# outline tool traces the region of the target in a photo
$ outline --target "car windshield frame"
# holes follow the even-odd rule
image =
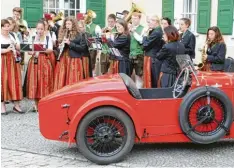
[[[177,56],[176,54],[176,59],[181,71],[185,69],[186,68],[187,68],[193,73],[196,80],[197,86],[201,85],[200,84],[197,76],[197,70],[196,70],[192,61],[189,55],[187,54],[178,54]]]
[[[182,55],[176,55],[176,59],[179,66],[181,70],[185,68],[190,67],[194,70],[196,71],[191,59],[189,55],[185,54],[180,54]]]

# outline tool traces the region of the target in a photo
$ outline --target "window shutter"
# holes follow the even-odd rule
[[[174,0],[163,0],[162,3],[162,10],[163,8],[162,13],[162,17],[167,17],[171,19],[173,25],[174,17]]]
[[[25,9],[23,11],[24,14],[23,19],[25,19],[27,22],[29,27],[35,27],[38,20],[43,17],[43,0],[20,0],[20,4],[21,8]]]
[[[222,34],[231,35],[232,33],[233,24],[233,20],[234,0],[219,0],[218,3],[218,19],[217,23],[218,23],[217,25],[220,29],[222,33]]]
[[[198,19],[197,26],[198,24],[197,31],[199,33],[201,33],[206,34],[207,30],[210,26],[211,14],[211,0],[198,0]]]
[[[86,2],[86,6],[87,10],[89,9],[93,10],[96,14],[98,16],[94,19],[94,23],[99,25],[99,26],[103,27],[105,26],[106,10],[106,0],[87,0]]]

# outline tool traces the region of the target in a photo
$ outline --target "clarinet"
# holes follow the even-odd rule
[[[10,46],[11,46],[13,50],[12,49],[13,53],[13,54],[15,58],[15,62],[18,63],[21,61],[20,57],[17,56],[17,52],[15,46],[15,44],[13,40],[11,40],[11,42]]]
[[[38,64],[38,60],[39,52],[35,52],[34,59],[34,64]],[[36,39],[34,35],[33,40],[33,45],[32,43],[33,48],[33,52],[34,50],[34,43]],[[40,38],[38,34],[37,35],[37,40],[38,38],[40,42]]]
[[[59,46],[59,54],[56,60],[56,61],[60,61],[61,56],[64,50],[65,46],[64,40],[67,38],[69,38],[70,34],[69,36],[70,32],[67,28],[65,34],[63,41]]]

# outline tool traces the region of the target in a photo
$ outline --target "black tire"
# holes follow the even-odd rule
[[[79,125],[77,129],[76,137],[76,141],[78,148],[83,155],[88,159],[93,162],[97,164],[104,165],[118,162],[125,158],[125,157],[131,150],[134,144],[135,136],[135,130],[132,122],[128,115],[127,115],[122,111],[116,108],[112,107],[101,107],[90,112],[85,116]],[[103,151],[109,148],[109,151],[113,148],[119,145],[115,138],[114,140],[104,139],[105,136],[103,132],[103,127],[110,138],[110,139],[117,135],[121,137],[120,133],[121,134],[126,133],[126,136],[122,137],[123,141],[121,146],[118,150],[114,150],[114,152],[110,152],[110,155],[97,153],[98,148],[98,144],[103,147],[99,147]],[[94,134],[88,135],[88,131],[93,129]],[[117,130],[109,134],[109,131],[116,128]],[[111,141],[106,143],[104,149],[104,144],[103,140]],[[93,145],[88,145],[89,141],[93,141]],[[109,120],[105,118],[105,116],[109,116]],[[95,138],[90,138],[92,135],[93,137],[95,133]],[[91,146],[95,146],[96,150]],[[120,129],[117,127],[123,127]],[[103,135],[101,137],[100,133]],[[102,141],[102,144],[99,143]],[[108,146],[106,144],[109,143]],[[116,120],[115,122],[114,117]],[[118,119],[118,124],[117,122]]]
[[[233,119],[233,108],[232,103],[229,98],[224,92],[217,88],[211,87],[200,87],[193,90],[185,96],[181,104],[179,111],[179,120],[182,131],[190,138],[193,142],[201,144],[208,144],[213,143],[219,140],[225,136],[230,129]],[[209,94],[211,104],[208,107],[207,98]],[[209,110],[208,112],[207,108],[211,109]]]

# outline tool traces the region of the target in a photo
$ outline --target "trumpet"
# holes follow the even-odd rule
[[[56,60],[59,61],[60,61],[60,58],[64,50],[65,46],[64,40],[68,38],[69,40],[70,38],[70,30],[68,29],[66,29],[65,35],[63,41],[59,46],[59,54]]]
[[[106,28],[102,29],[102,32],[105,33],[112,33],[112,28],[108,27],[104,27]],[[115,33],[114,31],[113,33]]]

